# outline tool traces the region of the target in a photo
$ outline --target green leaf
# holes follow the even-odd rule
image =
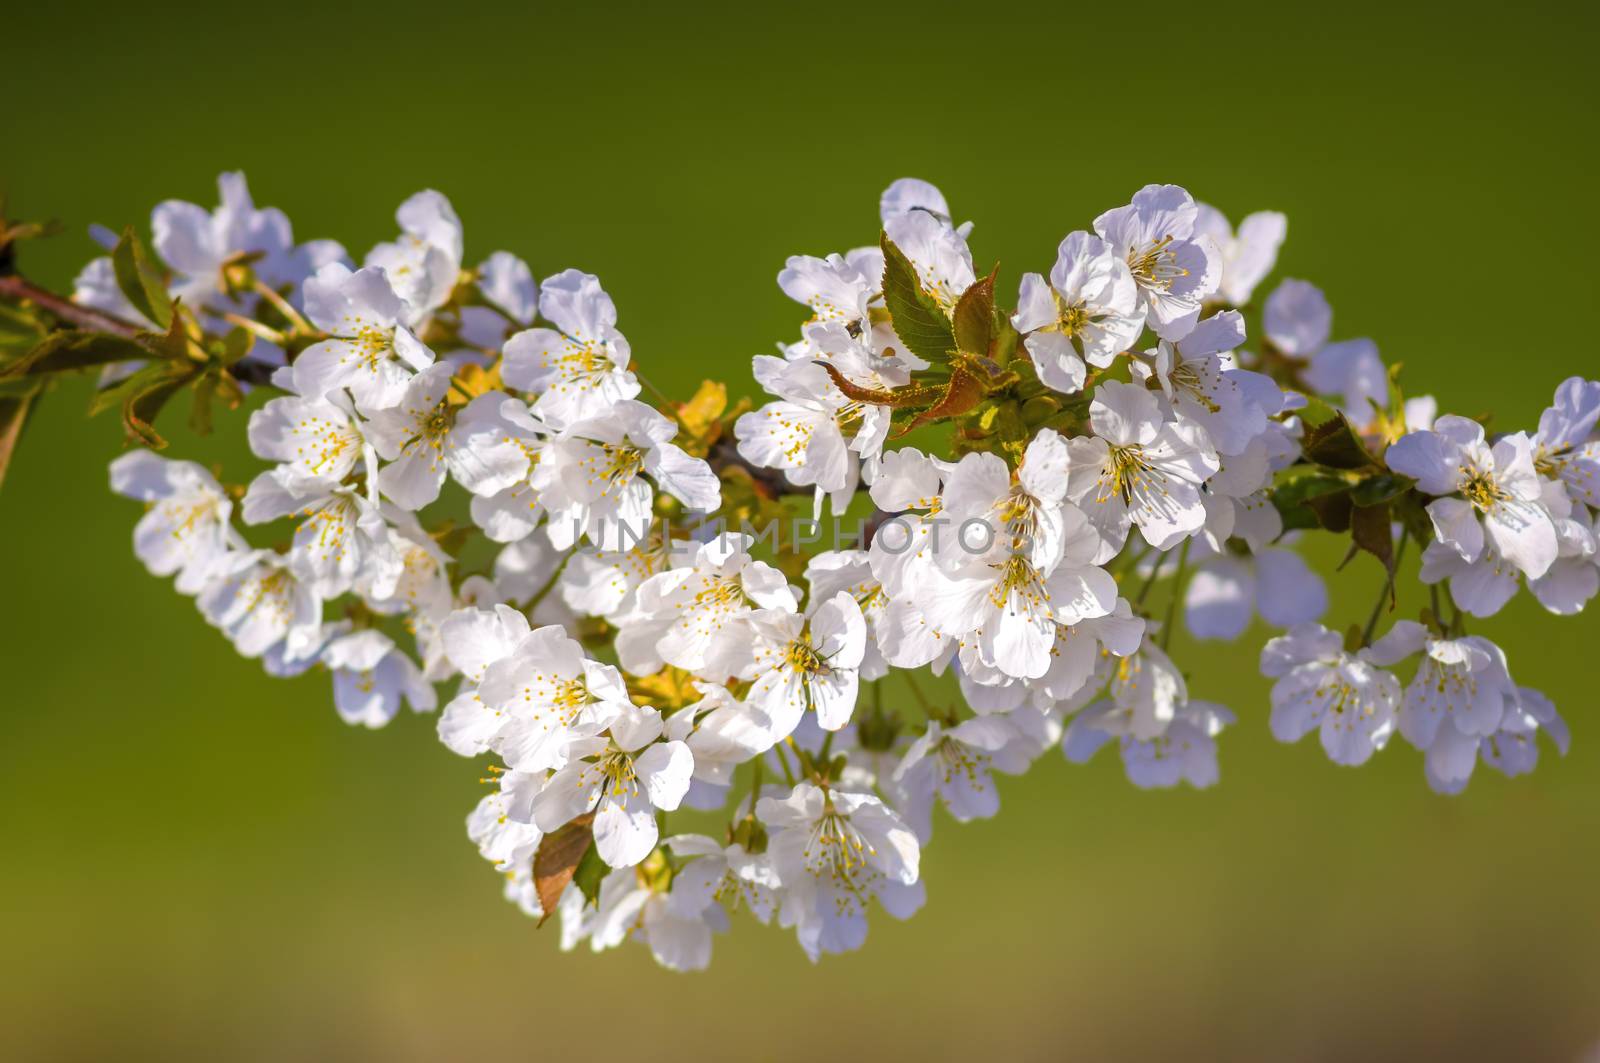
[[[17,398],[34,395],[41,392],[50,378],[46,377],[24,377],[13,378],[0,378],[0,397]]]
[[[1406,477],[1391,473],[1378,473],[1362,480],[1352,489],[1352,502],[1358,507],[1372,507],[1388,503],[1411,488],[1415,482]]]
[[[0,304],[0,364],[10,358],[19,357],[36,346],[48,335],[48,330],[35,315],[17,306]]]
[[[138,340],[153,354],[159,357],[181,362],[189,360],[189,350],[190,342],[183,315],[177,312],[179,304],[175,301],[170,305],[173,312],[163,332],[141,331],[137,333]]]
[[[1337,469],[1353,470],[1367,468],[1377,464],[1360,437],[1343,414],[1335,413],[1333,418],[1306,431],[1302,446],[1305,456],[1312,462]]]
[[[1339,417],[1338,411],[1321,399],[1314,396],[1308,396],[1306,406],[1299,411],[1300,421],[1309,429],[1319,427]]]
[[[993,403],[985,407],[981,427],[998,437],[1003,444],[1023,444],[1030,436],[1028,425],[1023,416],[1021,405],[1013,400],[1007,400]]]
[[[1315,512],[1307,504],[1288,508],[1279,507],[1283,531],[1308,530],[1320,528],[1321,524]]]
[[[195,363],[181,364],[158,362],[146,366],[111,387],[97,393],[91,401],[89,411],[91,416],[120,405],[124,427],[129,440],[156,449],[164,449],[167,441],[153,428],[153,423],[167,402],[182,389],[192,383],[203,369]]]
[[[997,273],[993,272],[970,286],[957,303],[953,317],[953,332],[958,348],[967,353],[985,356],[989,354],[995,323],[994,300],[994,284]]]
[[[36,395],[29,395],[0,397],[0,487],[4,482],[5,476],[23,430],[33,409]]]
[[[212,403],[216,397],[221,375],[216,371],[206,371],[194,385],[190,421],[191,428],[199,435],[210,435],[213,426]]]
[[[1345,473],[1312,465],[1301,464],[1284,469],[1276,475],[1272,491],[1273,502],[1281,509],[1298,506],[1312,498],[1350,491],[1354,483]]]
[[[249,331],[241,327],[234,327],[219,340],[211,342],[211,352],[224,366],[232,367],[253,349],[255,338]]]
[[[151,353],[135,341],[109,333],[73,330],[52,333],[27,353],[0,371],[0,379],[79,370],[118,362],[149,359]]]
[[[168,295],[162,274],[150,258],[132,226],[128,225],[112,254],[112,262],[119,287],[132,306],[147,319],[164,329],[168,327],[173,317],[172,301]]]
[[[1022,338],[1011,322],[1009,313],[997,306],[994,312],[994,321],[991,333],[991,340],[988,356],[999,364],[1007,364],[1013,359]],[[1024,358],[1023,360],[1031,366],[1031,360]]]
[[[1403,524],[1417,543],[1424,547],[1434,539],[1434,530],[1432,520],[1427,512],[1421,496],[1413,492],[1407,492],[1397,497],[1392,504],[1393,515]]]
[[[884,233],[880,241],[885,257],[883,284],[885,304],[890,314],[894,331],[909,352],[925,361],[935,364],[945,362],[956,345],[951,322],[937,301],[924,289],[914,266],[899,248]]]
[[[154,430],[153,424],[166,403],[189,382],[191,374],[174,375],[169,372],[165,378],[156,381],[131,396],[123,405],[123,426],[130,439],[155,449],[164,449],[168,442]]]
[[[597,904],[601,882],[610,870],[598,854],[597,847],[591,845],[584,853],[574,872],[572,880],[578,887],[589,904]]]
[[[1354,547],[1377,558],[1387,571],[1392,571],[1395,562],[1390,507],[1386,502],[1377,505],[1353,508],[1350,517],[1351,534]]]
[[[1271,500],[1282,518],[1285,531],[1329,526],[1330,519],[1337,524],[1339,513],[1349,508],[1349,494],[1354,482],[1347,473],[1318,466],[1301,464],[1284,469],[1277,474],[1270,494]],[[1343,528],[1333,528],[1341,531],[1348,527],[1347,518]]]
[[[156,381],[166,377],[170,370],[166,364],[155,363],[145,366],[127,377],[98,392],[91,398],[88,412],[91,417],[120,406],[134,394],[149,386]]]
[[[1354,508],[1351,503],[1349,493],[1342,493],[1321,495],[1307,499],[1306,504],[1315,516],[1319,525],[1326,530],[1342,534],[1350,530]]]

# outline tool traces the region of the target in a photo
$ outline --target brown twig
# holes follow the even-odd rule
[[[146,330],[135,324],[93,308],[83,306],[37,285],[16,274],[0,275],[0,299],[30,301],[43,308],[59,320],[79,329],[108,333],[134,340]],[[232,365],[228,371],[238,382],[259,386],[269,385],[274,366],[248,361]]]
[[[36,285],[19,275],[0,276],[0,298],[32,301],[59,319],[81,329],[109,333],[127,338],[135,338],[141,330],[135,325],[98,310],[80,305]]]
[[[734,441],[725,438],[717,443],[711,450],[706,459],[713,469],[719,473],[724,469],[736,467],[744,470],[767,497],[772,498],[795,494],[811,494],[814,488],[791,485],[778,470],[754,466],[739,455]]]
[[[77,328],[110,333],[133,340],[142,330],[139,326],[92,308],[82,306],[37,285],[16,274],[0,276],[0,299],[27,300],[35,303],[59,319]],[[774,498],[790,494],[810,494],[812,488],[792,486],[777,470],[754,467],[739,455],[733,441],[724,439],[712,451],[707,459],[716,471],[736,466],[745,470],[764,493]],[[243,361],[228,370],[238,381],[256,385],[268,384],[274,367]]]

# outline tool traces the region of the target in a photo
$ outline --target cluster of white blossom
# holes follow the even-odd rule
[[[771,400],[755,408],[647,403],[615,307],[595,277],[569,268],[542,281],[507,251],[463,269],[463,228],[443,195],[423,191],[399,208],[400,235],[354,263],[331,241],[296,245],[282,213],[254,208],[240,175],[225,175],[219,209],[163,203],[151,223],[171,292],[203,331],[247,327],[274,394],[249,416],[249,445],[271,467],[233,488],[199,465],[136,449],[111,464],[112,488],[148,504],[134,547],[152,573],[170,576],[237,648],[278,676],[325,668],[342,718],[371,727],[439,705],[439,738],[461,756],[493,758],[493,788],[468,819],[468,833],[529,915],[561,914],[564,947],[640,941],[672,969],[703,968],[732,908],[793,929],[810,958],[860,947],[872,903],[903,919],[923,904],[919,859],[939,803],[958,822],[997,814],[996,774],[1019,774],[1054,747],[1075,763],[1113,742],[1136,786],[1212,785],[1227,707],[1193,698],[1167,646],[1180,611],[1193,638],[1238,638],[1256,617],[1286,632],[1265,644],[1273,734],[1293,742],[1315,727],[1331,760],[1360,765],[1397,730],[1421,751],[1434,789],[1461,790],[1479,758],[1509,775],[1532,769],[1541,729],[1565,749],[1566,729],[1547,698],[1512,681],[1504,653],[1464,624],[1499,611],[1522,583],[1551,613],[1576,613],[1599,589],[1600,383],[1569,379],[1534,432],[1488,437],[1482,424],[1401,399],[1371,340],[1329,342],[1332,312],[1313,285],[1286,279],[1264,301],[1260,342],[1248,345],[1244,318],[1286,235],[1282,214],[1228,220],[1175,185],[1152,185],[1062,240],[1051,270],[1022,276],[1014,312],[999,310],[939,189],[901,179],[882,195],[880,245],[787,262],[778,285],[812,312],[797,340],[754,360],[754,379]],[[1293,549],[1302,528],[1350,529],[1390,576],[1366,630],[1329,631],[1325,585]],[[748,521],[784,511],[783,483],[817,516],[871,509],[867,535],[809,552]],[[1407,543],[1420,540],[1422,582],[1447,585],[1449,599],[1374,638]],[[81,273],[74,299],[130,321],[138,319],[108,258]],[[954,674],[961,706],[928,702],[913,676]],[[703,821],[727,809],[723,836],[663,830],[680,808]],[[256,547],[235,520],[288,536]],[[498,551],[469,565],[470,542]]]

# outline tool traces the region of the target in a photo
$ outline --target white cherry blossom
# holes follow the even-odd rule
[[[298,477],[341,481],[354,470],[364,453],[365,439],[360,425],[350,410],[325,399],[288,396],[270,400],[249,418],[248,436],[252,452],[259,457],[288,465]]]
[[[340,389],[347,389],[359,410],[368,413],[395,405],[404,397],[411,376],[434,362],[434,354],[402,323],[410,311],[406,303],[396,294],[382,268],[367,267],[354,272],[339,262],[321,267],[304,285],[306,318],[330,335],[302,352],[293,364],[293,389],[303,397],[314,401]]]
[[[755,560],[749,555],[750,536],[726,532],[697,547],[687,565],[675,567],[644,580],[637,592],[641,627],[650,634],[647,655],[659,654],[658,660],[698,674],[706,667],[708,651],[728,623],[756,608],[794,610],[799,606],[783,574],[768,564]],[[659,669],[640,663],[641,675]]]
[[[640,383],[630,371],[631,349],[624,335],[616,329],[617,310],[595,276],[570,269],[548,278],[541,286],[540,312],[555,328],[539,327],[519,332],[505,342],[502,376],[508,386],[535,395],[534,414],[557,428],[603,417],[621,400],[632,399],[640,393]]]
[[[924,209],[911,209],[885,219],[884,231],[915,268],[923,288],[947,314],[951,314],[960,298],[976,280],[971,255],[964,234],[951,226],[948,218]]]
[[[780,924],[795,927],[801,945],[813,963],[823,955],[848,951],[861,947],[867,933],[866,906],[875,899],[896,918],[907,918],[923,904],[924,894],[919,881],[920,847],[915,836],[892,811],[873,795],[821,788],[802,782],[786,798],[762,797],[757,804],[757,814],[770,830],[768,853],[783,890]]]
[[[1509,704],[1498,728],[1489,735],[1467,735],[1449,723],[1443,724],[1425,759],[1425,776],[1431,788],[1440,793],[1453,794],[1464,790],[1478,760],[1510,778],[1531,772],[1537,764],[1539,755],[1538,734],[1544,732],[1564,757],[1569,748],[1570,736],[1567,726],[1551,701],[1538,691],[1525,687],[1518,687],[1514,704]]]
[[[1248,304],[1256,287],[1272,270],[1287,232],[1287,219],[1282,213],[1271,211],[1253,212],[1242,219],[1236,232],[1222,212],[1206,203],[1198,203],[1194,231],[1195,236],[1210,238],[1218,249],[1221,259],[1221,278],[1217,293],[1221,300],[1234,307],[1241,307]]]
[[[899,810],[924,846],[932,839],[931,809],[936,798],[957,822],[993,817],[999,810],[999,798],[992,772],[1022,774],[1031,762],[1025,737],[1003,716],[982,716],[947,727],[936,720],[930,721],[925,732],[911,745],[895,770],[892,780]]]
[[[1364,657],[1346,652],[1340,634],[1309,622],[1267,642],[1261,654],[1261,673],[1276,680],[1271,695],[1271,730],[1280,742],[1295,742],[1314,729],[1318,730],[1325,753],[1336,763],[1353,766],[1366,762],[1375,751],[1384,747],[1394,730],[1401,699],[1400,685],[1396,678]]]
[[[307,581],[295,577],[287,559],[269,550],[249,550],[230,553],[227,563],[219,567],[196,600],[206,620],[223,631],[243,657],[259,657],[280,642],[285,642],[284,660],[294,661],[315,653],[321,644],[322,600]]]
[[[534,823],[548,834],[580,815],[592,812],[595,845],[600,858],[612,867],[630,867],[643,861],[655,847],[659,837],[655,810],[674,811],[690,786],[694,757],[683,741],[657,742],[664,728],[658,711],[628,705],[609,720],[609,735],[571,739],[566,764],[555,772],[531,804]]]
[[[403,700],[416,712],[432,712],[438,707],[433,686],[425,680],[415,663],[395,646],[392,640],[378,631],[367,629],[333,640],[322,652],[320,661],[332,672],[335,708],[346,723],[373,728],[383,727],[398,714]]]
[[[687,834],[666,838],[662,844],[686,864],[673,878],[669,904],[687,915],[697,915],[714,905],[730,910],[747,910],[762,924],[768,923],[775,911],[779,881],[767,854],[753,854],[739,844],[721,844],[705,835]]]
[[[379,506],[357,488],[329,480],[297,476],[292,466],[280,466],[255,478],[242,501],[241,514],[246,524],[258,524],[292,516],[297,522],[287,561],[300,579],[307,581],[320,598],[333,598],[359,585],[376,599],[392,596],[402,572],[402,559],[391,540],[389,527]]]
[[[719,906],[709,905],[692,914],[682,902],[674,902],[677,886],[669,894],[664,888],[666,877],[658,873],[640,874],[627,867],[608,874],[601,884],[594,914],[585,930],[595,951],[616,947],[631,937],[649,948],[658,965],[674,971],[700,971],[710,964],[713,930],[726,929],[726,918]]]
[[[1137,525],[1148,544],[1162,550],[1199,530],[1207,519],[1198,486],[1220,468],[1215,451],[1198,426],[1164,421],[1156,394],[1136,385],[1109,381],[1099,386],[1089,410],[1094,436],[1073,438],[1068,444],[1070,457],[1067,497],[1075,502],[1102,536],[1103,544],[1096,561],[1108,560],[1121,548],[1131,525]]]
[[[1302,358],[1310,358],[1326,344],[1331,333],[1332,311],[1322,291],[1306,280],[1284,279],[1267,298],[1263,312],[1264,331],[1268,340],[1283,353]]]
[[[410,197],[397,209],[396,218],[402,231],[397,240],[375,245],[364,259],[364,266],[382,269],[407,308],[405,323],[413,327],[448,301],[457,281],[463,257],[463,228],[449,200],[437,191],[425,190]]]
[[[1048,280],[1036,273],[1023,274],[1013,326],[1020,332],[1041,381],[1048,387],[1068,394],[1082,389],[1086,378],[1086,364],[1104,368],[1133,344],[1144,327],[1144,316],[1138,307],[1138,292],[1127,263],[1107,243],[1086,232],[1073,232],[1063,240]]]
[[[1432,430],[1410,432],[1389,448],[1384,459],[1392,470],[1416,479],[1419,490],[1438,497],[1427,506],[1439,540],[1452,546],[1465,562],[1477,561],[1488,545],[1532,579],[1542,576],[1558,556],[1558,545],[1553,521],[1541,501],[1541,489],[1534,465],[1532,441],[1524,432],[1506,436],[1489,446],[1480,423],[1456,416],[1439,417]]]
[[[480,854],[499,870],[512,873],[531,864],[544,835],[531,821],[531,801],[543,784],[544,774],[499,772],[496,789],[483,797],[466,820],[469,838],[478,846]],[[537,894],[533,892],[534,910],[528,914],[538,915]]]
[[[712,512],[720,503],[720,483],[708,464],[671,443],[678,430],[674,422],[643,403],[626,399],[615,402],[603,417],[573,424],[548,444],[542,455],[539,481],[545,493],[543,503],[550,513],[549,536],[558,549],[570,546],[580,535],[602,549],[623,549],[643,541],[652,522],[653,484],[695,512]]]
[[[1398,718],[1400,733],[1416,748],[1426,750],[1433,746],[1445,723],[1464,736],[1484,736],[1496,732],[1508,707],[1516,704],[1517,690],[1508,672],[1503,651],[1483,637],[1440,638],[1432,636],[1422,624],[1402,619],[1372,645],[1366,656],[1375,663],[1388,668],[1415,655],[1420,658],[1413,678],[1405,687]]]
[[[1596,421],[1600,419],[1600,383],[1573,376],[1558,386],[1552,405],[1541,415],[1537,432],[1533,435],[1535,468],[1540,475],[1561,481],[1577,502],[1600,509],[1600,439],[1595,438]]]
[[[289,218],[277,208],[256,209],[242,172],[221,173],[217,181],[220,205],[210,212],[195,204],[177,200],[164,201],[151,214],[152,248],[174,272],[169,292],[192,309],[231,310],[253,308],[257,297],[252,293],[234,293],[223,274],[226,265],[247,263],[256,275],[272,286],[298,284],[319,266],[343,258],[343,249],[329,240],[295,247]]]
[[[1328,595],[1325,583],[1299,554],[1285,548],[1263,548],[1249,554],[1215,553],[1199,561],[1184,594],[1185,625],[1196,638],[1233,640],[1242,635],[1255,613],[1273,627],[1290,628],[1322,618],[1328,607]]]
[[[1140,307],[1147,313],[1149,326],[1163,339],[1179,339],[1193,327],[1205,299],[1216,292],[1222,276],[1222,256],[1211,238],[1194,232],[1199,210],[1192,197],[1179,186],[1150,184],[1139,191],[1128,205],[1103,213],[1093,222],[1096,233],[1124,259],[1139,290]]]
[[[502,605],[490,616],[483,610],[462,610],[452,615],[442,626],[444,649],[452,664],[469,677],[482,670],[475,687],[465,689],[446,707],[439,724],[441,738],[454,752],[470,756],[493,750],[515,771],[536,771],[564,766],[573,755],[574,743],[594,737],[631,706],[623,680],[615,668],[586,658],[579,645],[558,626],[550,625],[527,631],[525,618]]]
[[[863,337],[871,332],[870,308],[881,288],[881,264],[877,275],[864,274],[857,264],[837,253],[822,258],[804,255],[791,256],[778,276],[778,284],[786,295],[810,308],[813,314],[811,324],[839,324],[853,337]]]
[[[1268,418],[1280,412],[1284,395],[1269,376],[1234,367],[1231,352],[1245,340],[1244,323],[1237,311],[1226,311],[1199,322],[1192,331],[1176,343],[1164,340],[1148,355],[1150,362],[1135,362],[1135,371],[1142,377],[1155,379],[1180,422],[1198,424],[1215,451],[1224,456],[1241,455],[1268,430]]]
[[[192,595],[201,591],[219,570],[229,564],[236,541],[229,524],[232,503],[210,472],[194,462],[169,460],[143,449],[129,452],[110,463],[110,484],[114,492],[144,502],[150,507],[135,527],[133,535],[134,553],[154,576],[176,576],[175,585],[181,593]]]
[[[398,403],[373,413],[365,428],[378,454],[389,463],[378,474],[378,488],[401,508],[414,511],[435,501],[448,474],[474,495],[493,496],[528,478],[530,455],[539,445],[539,438],[524,424],[515,423],[502,414],[503,406],[513,402],[503,392],[486,391],[460,406],[450,395],[452,368],[446,363],[436,363],[412,377]]]
[[[1084,763],[1109,742],[1116,741],[1128,780],[1140,788],[1171,788],[1183,781],[1196,788],[1206,788],[1218,782],[1216,737],[1224,727],[1235,722],[1234,714],[1220,705],[1194,700],[1179,706],[1161,734],[1142,740],[1131,734],[1126,714],[1112,701],[1096,702],[1073,716],[1062,739],[1062,751],[1070,763]]]
[[[783,609],[758,609],[721,631],[708,661],[713,673],[736,675],[753,681],[743,701],[765,717],[771,729],[768,746],[791,735],[808,709],[815,711],[818,726],[834,732],[847,725],[856,706],[860,667],[866,647],[866,623],[854,598],[843,591],[817,604],[807,615]]]

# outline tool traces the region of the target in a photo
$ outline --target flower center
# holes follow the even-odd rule
[[[1167,235],[1159,238],[1136,253],[1130,253],[1127,263],[1135,279],[1142,287],[1169,290],[1173,282],[1189,274],[1189,270],[1178,266],[1175,252],[1172,248],[1173,236]]]
[[[591,340],[580,341],[568,339],[564,353],[557,358],[557,366],[566,377],[575,380],[583,380],[603,375],[609,370],[611,361],[602,343]]]
[[[851,891],[858,891],[861,885],[857,878],[866,867],[866,855],[875,851],[865,840],[847,817],[841,816],[830,806],[814,825],[803,852],[806,867],[810,874],[831,879],[835,884]]]
[[[852,401],[845,404],[835,411],[834,420],[842,435],[847,439],[852,438],[857,434],[863,425],[866,411],[865,403]]]
[[[1140,444],[1117,445],[1108,443],[1108,455],[1106,464],[1099,479],[1096,501],[1102,504],[1114,496],[1120,497],[1124,504],[1131,504],[1135,494],[1145,489],[1157,475],[1145,458]]]
[[[1221,408],[1212,397],[1206,381],[1200,370],[1198,362],[1184,359],[1174,351],[1175,363],[1168,376],[1169,381],[1175,390],[1180,390],[1188,394],[1199,404],[1212,413],[1219,413]]]
[[[337,464],[343,454],[358,443],[359,437],[350,426],[343,426],[332,420],[319,417],[310,417],[301,420],[297,426],[305,437],[311,453],[308,457],[305,453],[306,447],[297,447],[297,456],[313,474],[319,474]]]
[[[1458,664],[1443,664],[1429,656],[1424,662],[1416,681],[1434,688],[1435,692],[1443,698],[1446,712],[1452,711],[1458,703],[1470,703],[1476,697],[1477,683],[1475,675],[1468,667]]]
[[[392,334],[387,330],[371,325],[362,325],[351,339],[357,359],[369,369],[375,370],[379,362],[384,360],[393,348]]]
[[[1055,293],[1055,300],[1057,311],[1057,320],[1054,330],[1068,337],[1078,337],[1092,321],[1088,308],[1081,303],[1069,304],[1059,293]]]
[[[290,586],[290,577],[286,568],[275,568],[264,575],[258,577],[243,595],[245,602],[245,612],[250,613],[264,606],[268,612],[281,617],[288,617],[290,612],[288,605]]]
[[[643,452],[637,448],[626,444],[607,444],[602,447],[605,457],[605,463],[601,469],[601,476],[613,485],[622,485],[632,480],[642,468],[644,456]]]
[[[1541,476],[1557,480],[1571,463],[1570,448],[1549,449],[1542,445],[1535,450],[1534,461],[1535,469]]]
[[[193,534],[205,523],[209,523],[218,511],[218,499],[206,494],[197,500],[182,502],[175,500],[164,501],[160,506],[171,525],[171,533],[174,538],[180,541]]]
[[[801,637],[790,642],[784,652],[784,662],[790,669],[802,675],[825,674],[829,669],[823,657],[807,638]]]
[[[1490,472],[1474,467],[1462,467],[1463,478],[1461,489],[1462,495],[1480,511],[1487,511],[1506,499],[1508,495],[1496,481]]]
[[[990,594],[990,601],[997,608],[1004,608],[1011,600],[1013,595],[1019,596],[1024,606],[1030,609],[1048,601],[1049,595],[1036,569],[1025,557],[1019,554],[1012,554],[1001,567],[1001,574]]]
[[[602,793],[607,793],[614,798],[622,798],[636,796],[640,791],[632,757],[618,749],[603,754],[597,761],[595,767],[603,777]]]
[[[937,748],[937,753],[943,773],[943,781],[947,786],[959,776],[965,779],[970,789],[981,789],[983,783],[980,768],[989,759],[986,755],[975,751],[963,743],[948,737],[943,737]]]

